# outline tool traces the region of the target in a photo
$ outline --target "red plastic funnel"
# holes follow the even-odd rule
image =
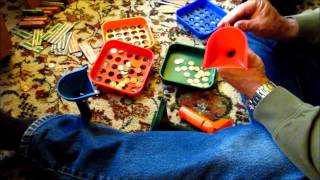
[[[215,68],[247,68],[248,61],[247,57],[248,51],[248,44],[247,39],[244,33],[240,29],[232,27],[225,27],[219,29],[212,34],[208,40],[205,52],[204,61],[202,65],[202,69]]]

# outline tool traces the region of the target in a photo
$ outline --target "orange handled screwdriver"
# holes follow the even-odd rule
[[[180,117],[198,128],[203,131],[208,133],[212,133],[224,128],[232,126],[234,124],[231,120],[223,118],[216,121],[213,121],[208,118],[189,108],[185,106],[181,106],[178,112],[178,113]]]

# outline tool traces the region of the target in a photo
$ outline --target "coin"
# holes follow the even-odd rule
[[[129,78],[125,78],[124,81],[126,84],[130,83],[130,79]]]
[[[128,71],[124,70],[119,72],[121,73],[120,74],[124,75],[128,74]]]
[[[206,76],[210,76],[212,74],[208,71],[205,71],[204,74]]]
[[[55,67],[55,64],[53,63],[49,63],[48,67],[49,65],[49,68],[51,68]]]
[[[120,83],[118,84],[121,88],[125,86],[126,85],[125,81],[120,81],[122,82],[118,82]]]
[[[208,88],[209,87],[209,83],[204,83],[203,86],[204,88]]]
[[[199,71],[201,69],[197,66],[195,66],[194,69],[194,71]]]
[[[187,66],[183,66],[182,65],[181,70],[185,71],[189,68]]]
[[[118,84],[114,81],[113,81],[110,83],[110,87],[114,87]]]
[[[190,75],[190,72],[184,72],[184,76],[186,77],[190,77],[191,73]]]
[[[184,59],[180,58],[177,59],[176,60],[175,58],[174,63],[178,65],[179,64],[183,63],[184,61]]]
[[[197,83],[195,84],[200,83],[200,80],[198,79],[194,79],[194,83]]]
[[[117,49],[115,48],[111,48],[110,51],[110,53],[114,54],[117,53]]]
[[[135,68],[134,70],[137,74],[140,73],[141,73],[141,69],[139,68]]]
[[[75,52],[74,55],[75,56],[77,57],[81,57],[83,54],[80,50],[79,52]]]
[[[132,83],[136,83],[137,82],[137,78],[131,78],[130,81]]]
[[[190,66],[187,68],[191,71],[195,70],[194,69],[194,66]]]
[[[180,72],[181,70],[181,68],[179,67],[175,67],[175,69],[173,69],[177,72]]]
[[[208,77],[202,77],[202,81],[206,82],[210,80],[209,79]]]
[[[123,69],[124,71],[124,65],[119,65],[118,68],[118,70],[122,71]]]
[[[200,76],[198,73],[193,76],[198,79],[202,77]]]
[[[131,67],[131,62],[128,62],[124,65],[129,68]]]
[[[187,81],[187,83],[192,84],[193,83],[193,79],[188,78]]]
[[[188,65],[193,66],[195,63],[193,61],[189,61],[188,64]]]
[[[20,88],[23,89],[21,90],[25,92],[30,90],[30,87],[28,85],[24,85]]]
[[[204,76],[204,71],[203,70],[199,70],[199,72],[198,72],[201,77]]]

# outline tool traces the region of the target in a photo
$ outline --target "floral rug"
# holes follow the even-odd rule
[[[193,102],[188,104],[196,110],[214,120],[223,117],[230,118],[238,124],[246,123],[248,119],[245,109],[241,103],[239,94],[228,84],[218,79],[214,87],[206,91],[188,91],[181,94],[179,86],[167,85],[163,83],[158,73],[168,46],[176,42],[201,47],[205,44],[183,29],[176,22],[174,14],[165,14],[159,11],[157,1],[145,1],[141,0],[133,1],[83,1],[79,0],[72,3],[63,11],[53,17],[50,24],[45,29],[49,28],[59,22],[77,22],[72,31],[76,32],[79,41],[87,41],[98,54],[103,42],[100,28],[102,23],[109,20],[137,16],[143,16],[148,18],[156,43],[153,50],[155,56],[153,65],[147,82],[142,92],[138,96],[129,97],[107,92],[100,93],[97,97],[89,98],[89,103],[93,116],[93,121],[104,124],[128,132],[145,131],[149,130],[152,117],[159,105],[159,97],[165,97],[168,101],[168,113],[172,122],[179,123],[180,119],[176,113],[179,106],[176,96],[178,92],[180,100],[192,97]],[[0,66],[0,107],[15,117],[23,118],[30,117],[39,117],[51,113],[56,114],[79,113],[75,103],[65,101],[56,93],[56,83],[62,75],[86,64],[91,65],[85,56],[77,57],[72,55],[62,56],[57,56],[49,52],[50,44],[44,41],[43,46],[48,47],[38,54],[18,46],[21,39],[13,34],[14,53],[7,65]],[[14,28],[21,16],[19,3],[6,3],[0,10],[5,13],[8,29]]]
[[[76,32],[79,41],[87,41],[98,55],[103,43],[100,27],[103,22],[115,19],[139,16],[146,17],[149,21],[156,43],[152,50],[155,56],[151,71],[147,82],[142,92],[134,97],[130,97],[104,92],[95,97],[89,98],[88,102],[93,115],[92,121],[110,126],[123,131],[130,132],[149,131],[152,118],[159,106],[159,98],[164,98],[168,101],[167,110],[170,121],[180,124],[181,120],[177,115],[178,106],[186,105],[214,120],[224,117],[233,120],[236,125],[248,123],[248,115],[237,91],[218,77],[214,86],[208,90],[204,91],[182,88],[178,86],[165,84],[161,79],[159,71],[169,46],[176,42],[197,47],[204,47],[206,41],[201,41],[178,25],[173,14],[165,14],[159,9],[160,4],[155,0],[97,0],[93,1],[79,0],[71,3],[61,12],[53,16],[50,23],[45,30],[60,22],[77,22],[72,31]],[[76,104],[62,99],[56,92],[56,83],[62,75],[86,64],[92,67],[85,56],[77,57],[73,55],[57,56],[49,52],[50,44],[46,42],[42,43],[45,48],[40,54],[21,48],[18,44],[22,39],[12,34],[12,39],[14,46],[13,54],[7,63],[2,63],[0,67],[0,107],[13,116],[21,118],[34,117],[40,117],[47,114],[64,114],[68,113],[79,114]],[[19,160],[8,158],[5,163],[0,161],[0,173],[4,179],[32,179],[31,172],[25,174],[26,165]],[[8,1],[0,6],[0,12],[5,15],[6,23],[9,30],[15,27],[21,16],[22,3],[18,1]],[[218,4],[227,10],[231,9],[241,2],[241,0],[217,0]],[[0,151],[0,156],[8,154]]]

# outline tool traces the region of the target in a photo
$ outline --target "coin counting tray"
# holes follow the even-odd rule
[[[131,96],[137,95],[142,89],[144,85],[152,65],[153,59],[153,54],[151,50],[143,48],[119,41],[115,40],[109,40],[103,47],[97,59],[90,72],[90,76],[92,80],[97,86],[103,90],[115,91],[121,94],[125,94]]]
[[[129,43],[138,46],[145,48],[151,48],[154,44],[154,39],[150,28],[148,24],[146,19],[142,17],[132,17],[134,18],[129,18],[111,21],[108,21],[102,24],[102,33],[104,41],[106,42],[110,40],[117,40]]]
[[[189,30],[199,38],[204,39],[210,36],[210,34],[216,30],[217,29],[217,25],[220,21],[226,14],[226,12],[217,6],[213,4],[207,0],[198,0],[185,6],[176,11],[177,22],[184,26],[185,28]]]
[[[171,45],[168,50],[160,71],[160,75],[165,82],[174,83],[191,87],[194,87],[202,89],[206,89],[212,86],[214,82],[215,78],[216,70],[214,69],[208,69],[207,72],[200,68],[203,62],[203,58],[205,51],[204,49],[198,48],[176,43]],[[204,75],[198,76],[195,74],[200,74],[200,72],[205,73],[209,72],[209,75]],[[178,59],[182,60],[183,58],[184,62],[178,64],[176,63]],[[189,65],[190,60],[195,65]],[[189,69],[183,70],[184,65]],[[205,76],[207,81],[201,79]],[[189,75],[187,78],[185,75],[185,73]],[[201,81],[198,83],[192,81],[194,81]],[[196,66],[200,69],[195,69]],[[194,66],[191,69],[190,66]],[[176,71],[178,67],[179,71]],[[191,80],[188,79],[193,79]]]

